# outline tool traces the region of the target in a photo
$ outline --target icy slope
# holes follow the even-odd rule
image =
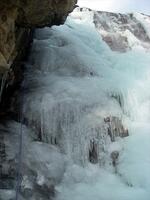
[[[149,200],[150,196],[149,188],[150,186],[150,162],[149,155],[150,147],[149,143],[150,139],[150,92],[149,88],[150,82],[150,54],[147,48],[137,48],[133,48],[129,51],[122,53],[112,51],[101,37],[93,22],[93,12],[87,11],[81,12],[75,11],[68,19],[65,25],[56,27],[40,29],[36,31],[31,53],[25,76],[24,87],[24,106],[23,113],[25,121],[27,127],[23,126],[23,133],[24,137],[23,142],[24,147],[23,152],[21,195],[24,199],[33,200],[37,200],[41,199],[46,200],[53,198],[57,200],[140,200]],[[17,155],[18,144],[13,142],[19,132],[19,124],[12,122],[8,124],[0,127],[5,145],[5,151],[6,157],[4,163],[8,170],[10,166],[10,160],[17,167],[18,153]],[[12,191],[10,186],[9,189],[8,196]],[[127,39],[132,39],[129,34]],[[2,191],[6,196],[6,190]],[[147,34],[150,30],[147,27]]]

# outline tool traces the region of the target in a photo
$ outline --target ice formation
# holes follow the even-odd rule
[[[99,27],[96,28],[94,22],[94,12],[86,9],[81,11],[77,9],[67,20],[66,24],[61,26],[36,30],[35,37],[25,76],[24,113],[26,124],[33,131],[25,129],[25,145],[24,164],[27,169],[34,169],[37,175],[36,180],[38,185],[48,184],[49,185],[55,185],[56,194],[55,199],[62,200],[149,200],[150,196],[150,175],[149,171],[150,167],[150,160],[149,156],[150,146],[150,128],[149,124],[150,118],[150,92],[149,88],[150,82],[150,53],[148,48],[141,45],[142,41],[129,30],[122,33],[126,35],[128,39],[130,48],[124,53],[112,51],[101,37]],[[33,188],[32,180],[29,174],[25,173],[22,184],[23,188]],[[149,22],[141,20],[148,37],[150,33]],[[135,14],[136,20],[142,19],[143,15]],[[102,19],[107,22],[107,15],[105,14]],[[112,29],[116,28],[114,23]]]

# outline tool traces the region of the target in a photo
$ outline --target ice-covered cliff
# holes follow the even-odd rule
[[[149,40],[150,28],[149,17],[141,14],[134,14],[126,15],[96,12],[86,9],[77,8],[68,18],[65,25],[36,30],[29,60],[26,66],[21,94],[12,101],[11,112],[18,110],[18,105],[22,105],[21,118],[22,124],[11,119],[3,122],[0,127],[1,133],[0,154],[2,178],[0,182],[0,198],[4,200],[15,199],[17,183],[21,183],[19,194],[19,199],[38,200],[54,199],[59,200],[100,200],[149,200],[150,176],[149,172],[150,164],[149,154],[150,148],[150,129],[149,125],[150,117],[150,80],[149,76],[150,70],[149,65],[150,61]],[[126,38],[125,47],[122,37]],[[111,37],[111,44],[106,38]]]
[[[150,47],[150,37],[148,29],[150,28],[150,16],[138,13],[120,14],[122,13],[113,13],[101,11],[94,11],[87,8],[77,8],[75,13],[74,11],[74,16],[78,18],[87,18],[87,12],[91,19],[94,23],[98,31],[101,35],[103,39],[110,47],[113,51],[117,51],[124,52],[128,50],[130,50],[134,48],[142,48],[149,49]]]

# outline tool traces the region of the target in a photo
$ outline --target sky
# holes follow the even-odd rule
[[[78,0],[78,5],[82,7],[88,7],[92,9],[107,11],[118,12],[141,12],[150,15],[150,0]]]

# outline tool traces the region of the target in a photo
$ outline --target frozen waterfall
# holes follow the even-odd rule
[[[93,22],[94,13],[86,10],[80,13],[76,11],[69,17],[64,25],[41,29],[36,30],[30,57],[25,75],[24,102],[24,117],[26,124],[24,127],[24,146],[23,163],[24,169],[22,169],[24,174],[22,184],[23,189],[33,189],[33,179],[39,185],[54,185],[56,194],[54,200],[145,200],[149,200],[150,196],[150,156],[149,158],[150,147],[150,50],[137,47],[137,42],[132,50],[122,53],[112,51],[102,39]],[[17,131],[18,124],[11,122],[8,127],[16,127]],[[37,196],[28,196],[28,199],[34,200]],[[36,178],[31,178],[33,176],[32,171],[36,171]],[[150,34],[150,29],[146,29]],[[132,38],[132,44],[134,44],[133,37]]]

